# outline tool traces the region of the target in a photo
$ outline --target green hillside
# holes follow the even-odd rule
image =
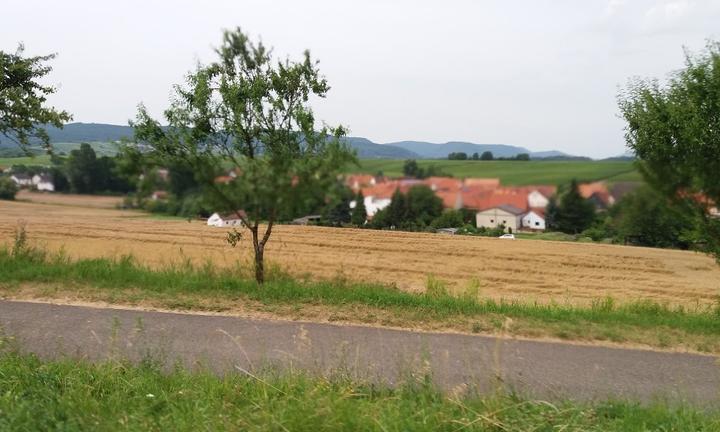
[[[466,177],[481,177],[500,178],[502,184],[511,185],[546,184],[564,184],[574,178],[580,181],[587,181],[606,180],[610,182],[617,181],[642,181],[641,177],[631,161],[461,161],[439,160],[416,160],[420,167],[434,165],[438,167],[445,173],[459,178]],[[403,160],[373,160],[367,159],[360,161],[360,167],[354,166],[346,168],[347,173],[366,173],[375,174],[379,172],[389,176],[402,176]]]

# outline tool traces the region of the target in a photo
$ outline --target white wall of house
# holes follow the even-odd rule
[[[14,175],[13,174],[10,178],[16,185],[21,186],[31,186],[32,184],[32,178],[26,177],[21,177]]]
[[[533,211],[530,211],[522,217],[522,227],[526,229],[539,230],[545,230],[546,228],[545,219],[541,216]]]
[[[47,191],[52,192],[56,189],[54,189],[54,184],[53,182],[45,181],[41,181],[36,184],[36,186],[38,191]]]
[[[207,219],[207,225],[217,227],[230,227],[241,226],[243,225],[241,220],[236,218],[234,219],[229,218],[224,220],[218,213],[214,213]]]
[[[549,199],[543,195],[543,194],[536,190],[535,190],[528,194],[528,203],[529,207],[540,208],[546,208],[549,202]]]
[[[364,196],[364,203],[366,210],[367,217],[371,217],[381,210],[388,206],[391,202],[391,198],[379,198],[377,199],[373,196]],[[354,200],[349,203],[349,207],[354,210],[356,203]]]
[[[522,220],[521,215],[516,215],[499,208],[493,208],[476,213],[476,225],[479,227],[494,228],[504,224],[506,232],[517,232],[522,225]]]

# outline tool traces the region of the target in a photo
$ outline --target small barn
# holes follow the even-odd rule
[[[243,226],[242,220],[238,214],[239,213],[245,218],[245,214],[242,210],[237,212],[227,213],[222,214],[217,212],[213,213],[207,220],[207,225],[217,227],[239,227]]]
[[[495,228],[500,226],[504,226],[506,231],[510,233],[517,232],[522,225],[522,217],[526,212],[523,210],[510,205],[500,205],[495,207],[485,209],[477,212],[476,217],[476,223],[477,227]]]
[[[32,177],[32,183],[38,191],[47,191],[51,192],[55,191],[53,179],[49,174],[37,174]]]
[[[544,211],[540,209],[533,209],[528,212],[522,217],[522,228],[530,230],[546,230],[546,223],[544,213]]]

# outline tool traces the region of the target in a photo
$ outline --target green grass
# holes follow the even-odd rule
[[[8,168],[14,165],[37,165],[50,166],[50,157],[47,155],[38,155],[31,157],[20,157],[0,158],[0,167],[4,167]]]
[[[42,362],[35,357],[7,352],[0,355],[0,430],[103,430],[184,431],[207,430],[284,431],[584,431],[714,431],[720,430],[720,416],[716,410],[705,411],[682,405],[673,407],[659,403],[644,405],[621,401],[606,401],[591,405],[572,402],[548,402],[501,394],[481,396],[473,391],[458,397],[439,392],[427,377],[406,381],[394,388],[352,381],[342,376],[323,378],[293,373],[227,374],[221,378],[203,371],[191,373],[179,368],[165,374],[150,360],[134,366],[124,362],[87,363],[68,360]]]
[[[459,177],[479,177],[500,178],[502,184],[509,185],[551,184],[557,185],[567,183],[574,178],[580,181],[591,181],[606,180],[610,182],[619,181],[642,181],[641,176],[630,161],[531,161],[527,162],[517,161],[461,161],[439,160],[417,160],[418,164],[422,167],[434,165],[440,168],[444,173]],[[347,172],[357,172],[374,174],[381,171],[387,176],[402,176],[403,160],[367,159],[360,161],[360,166],[347,167]]]
[[[365,321],[367,315],[390,315],[392,320],[380,319],[380,324],[411,325],[415,323],[437,323],[463,328],[469,331],[498,329],[505,318],[511,317],[516,323],[515,332],[522,335],[552,336],[569,339],[602,340],[643,343],[660,347],[682,346],[704,351],[720,352],[720,316],[716,308],[699,306],[692,309],[645,302],[617,305],[611,298],[599,299],[590,307],[562,304],[541,304],[483,299],[477,296],[478,289],[450,294],[441,281],[433,279],[424,294],[411,293],[380,285],[350,283],[343,281],[301,281],[278,274],[261,286],[249,278],[250,268],[218,269],[209,264],[197,268],[189,263],[157,270],[144,267],[131,258],[70,260],[62,255],[50,256],[36,250],[20,247],[18,254],[0,248],[0,290],[11,294],[21,286],[29,284],[48,284],[56,287],[42,295],[66,295],[69,289],[77,297],[89,292],[90,297],[118,303],[151,302],[169,308],[222,310],[243,302],[258,304],[270,311],[308,307],[326,307],[336,315],[344,316],[353,321]]]

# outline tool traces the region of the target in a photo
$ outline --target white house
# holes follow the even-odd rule
[[[207,223],[208,226],[223,227],[228,227],[243,226],[243,223],[239,216],[235,213],[220,214],[215,212],[208,218]],[[239,212],[244,216],[244,211]]]
[[[522,217],[526,212],[516,207],[509,205],[499,205],[499,206],[486,209],[477,212],[476,217],[476,223],[477,227],[495,228],[503,225],[508,233],[517,232],[522,225]]]
[[[29,175],[21,173],[14,173],[16,174],[12,174],[10,178],[16,185],[20,187],[25,186],[32,186],[33,182],[31,177]]]
[[[55,190],[53,180],[51,176],[46,174],[37,174],[32,177],[32,184],[36,187],[38,191],[48,191],[52,192]]]
[[[549,202],[549,197],[547,197],[537,190],[532,190],[528,195],[528,206],[532,208],[546,208]]]
[[[537,210],[531,210],[522,217],[522,227],[526,229],[535,230],[545,230],[546,226],[544,215],[541,211]]]
[[[377,212],[389,206],[391,202],[391,198],[382,198],[374,196],[365,196],[363,201],[365,206],[367,216],[370,217],[374,216]],[[349,203],[349,208],[354,209],[356,205],[356,201],[354,200]]]

